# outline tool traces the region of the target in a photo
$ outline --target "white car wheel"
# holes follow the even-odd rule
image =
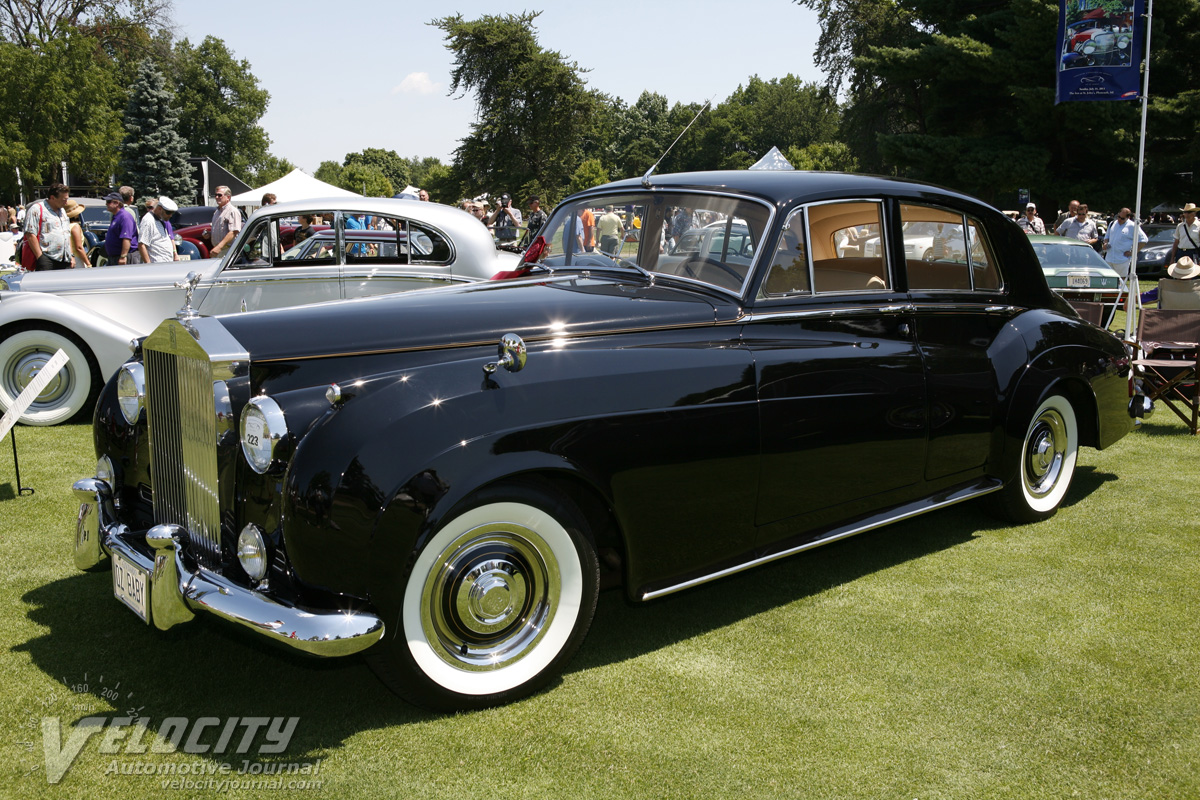
[[[396,691],[419,705],[445,710],[477,708],[510,701],[534,692],[555,676],[581,643],[592,621],[598,593],[599,575],[595,549],[586,533],[587,523],[570,503],[552,490],[516,485],[490,488],[476,497],[475,504],[443,525],[419,551],[406,582],[400,610],[400,629],[391,643],[370,660],[378,675]]]
[[[1070,401],[1061,395],[1051,395],[1042,402],[1031,416],[1022,444],[1017,470],[1001,493],[1000,498],[1004,515],[1017,522],[1031,522],[1048,518],[1056,512],[1070,487],[1076,463],[1079,444],[1079,431],[1077,419]]]
[[[60,348],[65,352],[69,360],[27,409],[20,419],[25,425],[48,426],[67,422],[89,406],[99,389],[99,380],[90,357],[76,340],[56,331],[39,328],[23,328],[15,331],[0,341],[0,406],[8,410],[20,394]]]

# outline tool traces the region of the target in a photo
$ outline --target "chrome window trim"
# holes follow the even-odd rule
[[[808,263],[810,293],[806,295],[787,295],[786,297],[808,297],[839,295],[846,295],[887,292],[895,292],[895,278],[889,242],[889,228],[886,210],[886,202],[884,198],[861,197],[859,198],[840,198],[833,200],[816,201],[798,206],[794,210],[803,210],[805,214],[806,256]],[[885,270],[890,279],[890,284],[881,290],[877,289],[817,291],[815,279],[815,268],[812,256],[811,214],[810,209],[814,208],[849,203],[873,203],[878,206],[880,214],[880,246]]]
[[[980,220],[959,209],[908,200],[898,200],[902,222],[903,222],[903,206],[918,206],[957,215],[962,219],[962,227],[967,248],[967,261],[965,265],[967,269],[970,287],[967,291],[995,294],[1005,293],[1006,287],[1004,276],[999,267],[985,229]],[[971,253],[970,236],[966,233],[974,221],[977,234],[983,237],[983,242],[995,265],[995,269],[1000,278],[1000,286],[996,289],[975,287],[975,265]],[[907,291],[921,293],[961,293],[965,290],[957,289],[929,288],[914,289],[910,284]],[[907,258],[905,260],[907,284]]]

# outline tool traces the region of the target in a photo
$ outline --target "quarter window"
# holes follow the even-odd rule
[[[901,215],[906,267],[909,289],[913,291],[953,291],[998,290],[1001,283],[979,222],[955,211],[918,205],[901,205]]]

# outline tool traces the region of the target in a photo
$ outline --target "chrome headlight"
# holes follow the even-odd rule
[[[267,552],[265,543],[261,532],[257,526],[251,523],[245,526],[238,537],[237,550],[237,556],[242,567],[248,577],[257,582],[265,576],[267,569]]]
[[[261,475],[277,463],[275,455],[278,444],[288,433],[284,415],[278,404],[268,396],[260,396],[252,399],[243,411],[240,420],[241,447],[247,461],[253,470]]]
[[[127,423],[133,425],[137,423],[145,404],[145,385],[144,370],[142,364],[134,362],[123,365],[119,371],[117,382],[117,392],[119,405],[123,416]]]

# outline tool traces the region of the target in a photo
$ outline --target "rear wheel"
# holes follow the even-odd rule
[[[1031,522],[1049,518],[1054,515],[1070,487],[1077,458],[1079,436],[1077,419],[1070,401],[1061,395],[1054,394],[1044,399],[1030,418],[1022,444],[1017,474],[1012,476],[1000,495],[1000,509],[1005,516],[1016,522]]]
[[[69,360],[21,416],[21,423],[36,426],[49,426],[66,422],[90,412],[101,387],[99,372],[89,351],[75,337],[49,329],[33,327],[19,327],[11,330],[0,342],[0,406],[7,410],[60,348],[65,352]]]
[[[481,708],[514,700],[534,692],[554,677],[582,642],[594,614],[599,584],[598,563],[585,521],[571,503],[547,486],[517,484],[487,488],[473,496],[466,509],[445,524],[420,551],[406,582],[398,632],[368,658],[374,670],[389,687],[415,704],[441,710]]]

